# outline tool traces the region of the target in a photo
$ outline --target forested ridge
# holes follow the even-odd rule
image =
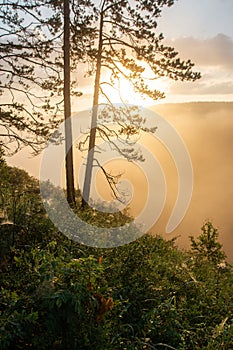
[[[7,166],[6,162],[1,159],[0,178],[1,182],[0,197],[1,210],[0,247],[1,290],[0,299],[0,349],[175,349],[233,349],[233,320],[232,316],[233,300],[232,291],[233,279],[232,268],[226,261],[226,257],[218,240],[218,232],[210,222],[205,223],[198,238],[190,237],[190,249],[184,252],[177,248],[175,240],[166,241],[162,237],[146,235],[136,241],[121,247],[109,249],[100,249],[84,246],[68,239],[55,228],[45,213],[40,197],[38,181],[28,175],[25,171]],[[111,220],[127,220],[125,216],[111,217]],[[106,222],[106,218],[99,213],[96,220]],[[90,218],[90,210],[86,216]]]

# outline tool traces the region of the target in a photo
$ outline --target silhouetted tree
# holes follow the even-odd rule
[[[70,5],[70,0],[64,0],[64,43],[63,47],[64,53],[64,106],[65,128],[66,154],[66,172],[67,194],[67,199],[69,204],[74,204],[75,202],[74,175],[73,164],[72,128],[71,121],[71,102],[70,79],[71,70],[70,65]]]
[[[149,80],[166,77],[176,80],[187,80],[194,81],[200,77],[200,74],[192,71],[193,63],[189,60],[184,62],[178,58],[178,53],[171,47],[162,45],[163,35],[156,33],[157,21],[164,6],[172,6],[175,0],[136,0],[132,2],[125,0],[101,0],[98,7],[92,4],[93,8],[95,33],[96,39],[94,43],[93,50],[88,52],[91,68],[90,73],[94,73],[95,77],[91,129],[89,139],[88,155],[83,192],[83,206],[89,200],[92,171],[94,158],[94,149],[96,142],[97,132],[110,142],[110,137],[113,132],[107,129],[105,124],[101,123],[98,114],[99,96],[103,95],[110,106],[110,110],[115,114],[114,120],[119,122],[121,126],[120,133],[130,136],[138,133],[139,129],[143,126],[143,121],[137,113],[130,117],[131,110],[122,111],[116,111],[111,104],[111,98],[107,93],[105,87],[109,86],[115,89],[117,84],[120,85],[121,78],[127,79],[133,86],[135,91],[156,100],[164,97],[164,93],[153,89],[149,86],[147,76]],[[129,154],[133,152],[126,151],[125,155],[130,158]],[[103,77],[109,76],[108,80]],[[130,124],[127,122],[130,118]]]
[[[47,138],[57,126],[60,121],[58,117],[56,117],[60,110],[62,84],[60,54],[56,49],[57,35],[59,27],[59,17],[51,12],[46,13],[48,1],[34,0],[36,1],[12,0],[0,2],[0,25],[1,29],[0,40],[0,90],[1,94],[0,113],[0,143],[7,153],[15,153],[23,146],[30,146],[35,153],[39,152],[42,148]]]
[[[51,134],[61,121],[63,111],[66,122],[66,150],[72,143],[72,138],[70,120],[71,113],[70,102],[71,95],[80,96],[80,95],[70,78],[70,73],[76,66],[81,56],[81,48],[82,44],[80,39],[82,36],[77,18],[77,11],[70,16],[69,9],[70,2],[74,6],[73,2],[69,1],[41,0],[30,1],[20,0],[10,0],[0,2],[0,25],[1,29],[0,42],[1,53],[0,58],[0,71],[1,75],[0,90],[2,97],[0,108],[0,145],[6,149],[8,154],[13,154],[24,146],[30,146],[36,154],[43,148],[49,136],[53,135],[52,140],[57,141],[58,133]],[[69,203],[74,203],[74,188],[72,158],[72,148],[70,148],[66,156],[67,180],[67,194]],[[71,25],[71,17],[76,24]],[[70,27],[72,34],[70,38]]]

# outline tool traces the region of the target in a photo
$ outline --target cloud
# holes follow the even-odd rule
[[[233,40],[228,36],[224,34],[220,33],[218,35],[212,38],[204,39],[199,39],[192,37],[185,37],[172,40],[166,40],[166,44],[173,46],[180,54],[184,59],[191,59],[197,66],[210,67],[218,67],[222,69],[228,70],[232,70],[233,66]]]
[[[209,78],[204,76],[201,80],[195,83],[191,82],[177,82],[171,83],[170,88],[170,92],[171,94],[192,95],[220,95],[218,94],[225,95],[233,95],[233,82],[231,81],[227,81],[213,82],[212,79],[208,80],[208,79]]]
[[[233,94],[233,39],[222,33],[219,34],[211,38],[202,39],[193,37],[182,37],[174,39],[166,39],[164,43],[175,48],[175,50],[179,52],[179,56],[184,60],[191,59],[195,64],[194,70],[202,72],[202,78],[195,82],[175,82],[170,80],[168,85],[170,86],[169,92],[165,90],[170,95],[183,95],[190,96],[192,95],[213,96],[217,98],[217,95],[222,95],[217,99],[222,99],[224,95],[229,100]],[[93,76],[85,78],[85,66],[81,64],[78,71],[73,74],[73,78],[77,80],[78,90],[83,92],[82,99],[73,101],[73,106],[74,110],[79,110],[91,107],[92,101],[92,96],[94,80]]]
[[[171,40],[166,40],[166,44],[175,48],[175,50],[179,52],[179,56],[183,59],[191,59],[195,64],[194,70],[202,72],[202,78],[194,83],[192,82],[170,82],[170,94],[185,95],[210,95],[215,96],[219,95],[224,96],[224,95],[228,96],[233,95],[233,41],[231,37],[220,33],[214,37],[205,39],[200,39],[192,37],[184,37]]]

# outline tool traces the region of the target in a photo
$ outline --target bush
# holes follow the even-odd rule
[[[27,186],[24,194],[14,203],[16,196],[14,186],[5,186],[5,207],[9,216],[23,227],[23,232],[16,232],[15,226],[0,225],[1,256],[0,269],[0,349],[36,349],[127,350],[157,349],[198,350],[233,349],[233,297],[232,293],[233,277],[232,268],[225,260],[225,255],[218,240],[218,232],[209,221],[202,228],[202,233],[197,239],[191,238],[191,249],[186,252],[179,250],[175,245],[175,240],[167,241],[158,236],[154,237],[146,235],[127,245],[113,249],[96,249],[77,244],[58,232],[49,221],[42,208],[35,182],[30,191]],[[0,174],[6,183],[14,180],[5,176],[8,170],[4,163]],[[129,219],[125,216],[112,218],[117,224],[121,218],[124,222]],[[104,222],[106,217],[98,213],[97,222]],[[25,218],[30,209],[32,214],[31,223]],[[82,217],[93,215],[88,208]],[[15,207],[15,217],[11,213]]]

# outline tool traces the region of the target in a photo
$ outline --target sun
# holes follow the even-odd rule
[[[152,99],[146,96],[143,96],[139,93],[135,91],[133,85],[126,78],[122,77],[113,85],[109,84],[107,79],[104,79],[104,84],[103,82],[102,87],[103,95],[101,100],[104,104],[108,98],[114,104],[122,103],[126,103],[128,104],[144,106],[144,107],[149,106],[155,104],[155,100]],[[151,81],[150,80],[148,84],[151,89],[159,90],[166,93],[169,89],[169,85],[166,79],[161,78]]]

